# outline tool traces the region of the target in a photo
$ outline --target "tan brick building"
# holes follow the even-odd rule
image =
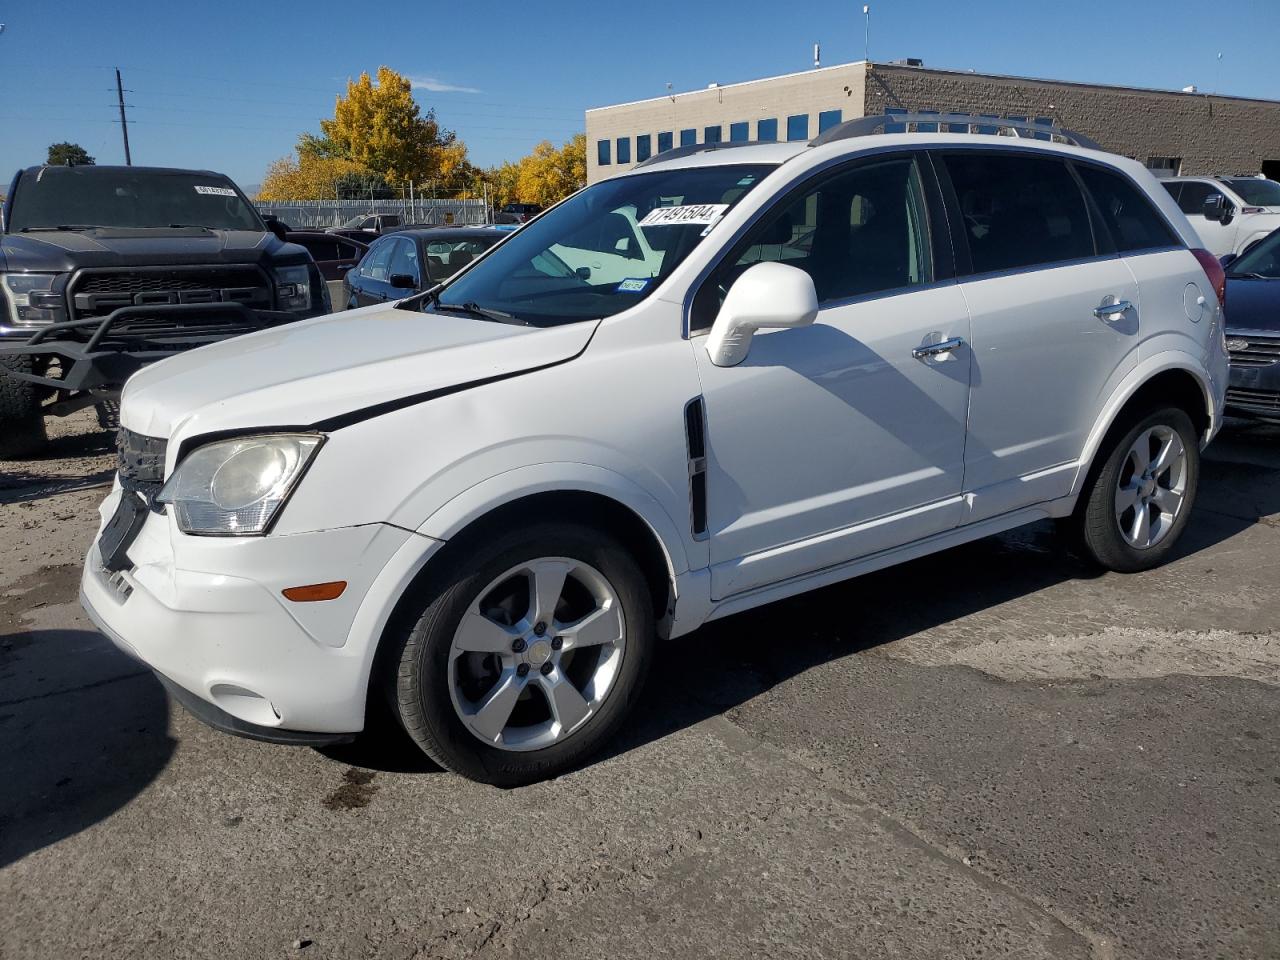
[[[1280,180],[1280,101],[979,74],[894,64],[859,62],[710,88],[586,111],[588,183],[624,171],[646,157],[683,144],[723,141],[808,140],[832,124],[864,116],[897,111],[961,112],[974,115],[974,132],[994,132],[981,126],[983,116],[1050,121],[1092,137],[1105,148],[1140,160],[1163,174],[1248,174],[1261,172]]]

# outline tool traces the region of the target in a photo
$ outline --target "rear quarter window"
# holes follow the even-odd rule
[[[1076,169],[1100,212],[1104,223],[1119,251],[1130,252],[1181,245],[1180,240],[1144,193],[1122,175],[1089,165],[1076,165]]]

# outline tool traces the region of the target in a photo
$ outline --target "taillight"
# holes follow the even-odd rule
[[[1204,270],[1221,307],[1225,307],[1226,283],[1226,275],[1221,263],[1209,251],[1199,248],[1193,248],[1191,251]]]

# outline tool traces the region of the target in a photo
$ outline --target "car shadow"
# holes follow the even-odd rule
[[[0,868],[99,823],[134,799],[165,769],[175,745],[168,733],[168,705],[164,691],[151,673],[117,650],[99,633],[82,630],[34,630],[0,634],[0,774]]]

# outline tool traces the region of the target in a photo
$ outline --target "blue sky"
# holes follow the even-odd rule
[[[245,184],[258,183],[268,162],[290,152],[299,131],[316,130],[348,78],[384,63],[420,81],[416,96],[469,144],[473,160],[484,165],[520,157],[544,137],[558,143],[583,128],[584,108],[661,95],[668,81],[679,91],[807,69],[814,41],[822,41],[824,66],[863,58],[862,3],[830,0],[708,2],[664,0],[613,4],[605,0],[492,0],[486,3],[383,2],[220,3],[53,0],[0,0],[0,79],[0,177],[5,183],[17,167],[42,162],[49,142],[78,141],[103,164],[124,162],[114,103],[114,66],[124,73],[134,163],[214,168]],[[1053,0],[872,0],[871,58],[923,57],[927,66],[1164,88],[1196,85],[1230,94],[1280,99],[1280,0],[1240,0],[1222,5],[1193,0]]]

